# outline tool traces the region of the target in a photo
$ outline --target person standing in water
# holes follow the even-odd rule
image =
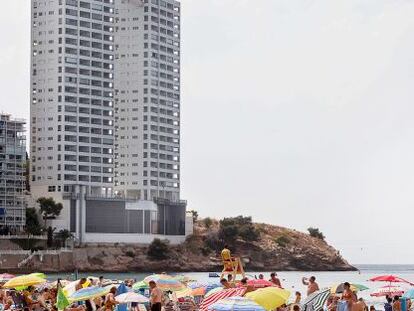
[[[269,281],[273,283],[275,285],[280,288],[282,288],[281,282],[280,281],[275,272],[274,272],[270,274],[270,278]]]
[[[307,286],[307,294],[308,296],[315,292],[319,290],[319,286],[316,282],[316,280],[315,276],[312,276],[308,279],[305,277],[302,278],[302,283]]]

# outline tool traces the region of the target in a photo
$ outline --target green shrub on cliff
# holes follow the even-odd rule
[[[163,260],[168,258],[168,255],[170,251],[169,246],[169,242],[166,240],[161,240],[157,238],[155,238],[151,244],[149,246],[147,252],[148,257],[155,260]]]
[[[325,238],[324,234],[317,228],[309,227],[308,230],[310,236],[317,238],[321,240],[324,240]]]
[[[279,246],[281,247],[285,247],[290,243],[290,239],[286,236],[284,235],[282,235],[280,236],[275,239],[275,243]]]
[[[250,217],[236,216],[238,217],[226,218],[220,220],[219,236],[224,242],[228,243],[232,243],[239,238],[243,239],[244,241],[249,242],[257,241],[260,235],[258,231],[254,226],[252,222],[252,218]]]
[[[213,223],[212,219],[209,217],[203,219],[204,226],[208,229],[210,228]]]

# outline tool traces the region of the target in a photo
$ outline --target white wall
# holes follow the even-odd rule
[[[84,233],[83,238],[83,243],[120,243],[143,244],[149,244],[156,238],[163,240],[169,240],[171,245],[176,245],[180,244],[184,242],[186,237],[184,236],[167,236],[163,235],[143,234],[119,234],[97,233]]]

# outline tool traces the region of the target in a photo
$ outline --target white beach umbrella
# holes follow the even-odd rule
[[[134,292],[128,292],[119,295],[115,297],[115,300],[121,304],[126,303],[136,302],[137,303],[145,303],[149,302],[149,299],[146,297],[140,294],[138,294]]]

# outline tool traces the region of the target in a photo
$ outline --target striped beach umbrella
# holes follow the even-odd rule
[[[204,297],[205,298],[209,297],[210,295],[214,294],[223,290],[223,287],[218,287],[214,288],[208,291],[206,291],[206,293]]]
[[[144,280],[145,283],[149,284],[150,281],[154,281],[157,285],[157,287],[164,291],[178,291],[183,290],[187,287],[186,286],[175,278],[165,274],[156,274],[146,277]]]
[[[325,303],[330,296],[331,294],[331,290],[330,288],[326,288],[321,290],[320,290],[313,293],[306,298],[302,303],[303,309],[301,310],[309,310],[318,311],[322,310]]]
[[[200,306],[199,310],[203,311],[207,311],[209,306],[213,304],[222,299],[230,297],[238,296],[242,296],[245,292],[245,288],[232,288],[228,289],[223,289],[206,297],[205,297]]]
[[[263,307],[259,305],[255,302],[247,298],[243,297],[230,297],[228,298],[222,299],[211,305],[208,308],[209,311],[266,311]]]
[[[106,287],[92,286],[93,287],[89,287],[83,288],[75,292],[67,298],[73,302],[78,301],[82,301],[92,299],[98,297],[104,296],[109,293],[111,287],[110,286]]]

